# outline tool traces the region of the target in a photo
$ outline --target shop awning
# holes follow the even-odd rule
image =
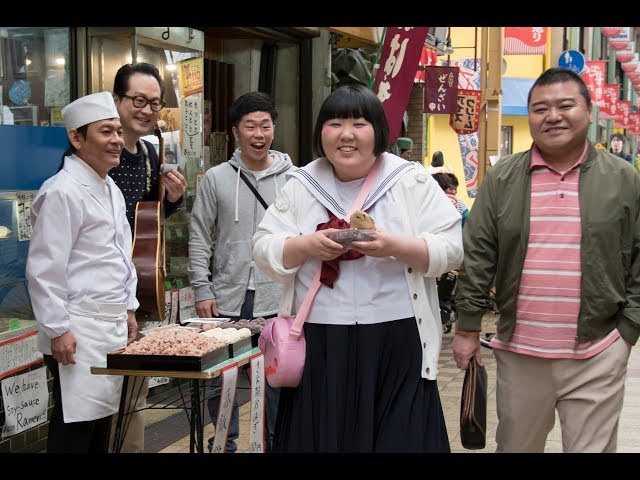
[[[523,116],[528,116],[527,102],[528,94],[535,80],[528,78],[520,78],[502,77],[502,94],[501,111],[502,115]]]

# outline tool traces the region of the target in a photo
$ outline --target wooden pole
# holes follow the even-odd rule
[[[479,129],[478,170],[477,174],[479,187],[482,183],[486,171],[490,166],[490,156],[499,156],[501,132],[502,64],[503,42],[503,27],[481,27],[481,70],[480,75],[481,83],[482,101],[480,114]]]

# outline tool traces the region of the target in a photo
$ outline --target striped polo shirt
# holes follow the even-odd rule
[[[581,217],[579,198],[579,167],[586,160],[587,143],[579,159],[565,172],[559,172],[545,162],[537,148],[532,148],[531,163],[531,196],[530,229],[527,251],[522,272],[517,300],[516,324],[512,338],[507,343],[494,336],[490,344],[496,348],[539,357],[583,359],[596,355],[616,340],[620,333],[615,329],[600,340],[576,344],[577,324],[581,299]]]

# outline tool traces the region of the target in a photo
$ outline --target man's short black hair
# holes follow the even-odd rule
[[[237,127],[241,121],[242,117],[248,114],[256,112],[265,112],[270,114],[272,122],[275,122],[278,116],[275,105],[271,97],[265,93],[256,91],[243,94],[234,101],[230,107],[229,113],[231,125]]]
[[[617,139],[620,140],[624,145],[625,141],[625,137],[620,133],[616,132],[611,135],[610,141],[614,139]]]
[[[537,78],[528,93],[527,105],[530,105],[533,90],[537,87],[572,81],[578,84],[581,96],[585,99],[587,107],[591,109],[591,98],[587,86],[582,78],[571,70],[559,67],[554,67],[548,69]]]
[[[161,100],[164,96],[164,92],[165,90],[164,83],[157,67],[149,63],[139,62],[140,63],[126,64],[120,67],[116,74],[114,81],[113,92],[120,97],[126,95],[129,88],[129,80],[132,75],[136,73],[153,76],[157,81],[161,90]]]

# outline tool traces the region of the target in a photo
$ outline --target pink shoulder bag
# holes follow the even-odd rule
[[[265,326],[260,336],[258,345],[264,356],[265,372],[266,379],[270,386],[275,388],[286,387],[297,387],[300,383],[304,368],[306,352],[306,343],[303,329],[303,325],[306,320],[312,303],[321,285],[320,281],[321,269],[319,269],[315,276],[299,310],[295,316],[275,317]],[[380,168],[381,160],[377,160],[376,164],[369,173],[353,205],[345,218],[350,218],[351,214],[361,208],[374,183]]]

